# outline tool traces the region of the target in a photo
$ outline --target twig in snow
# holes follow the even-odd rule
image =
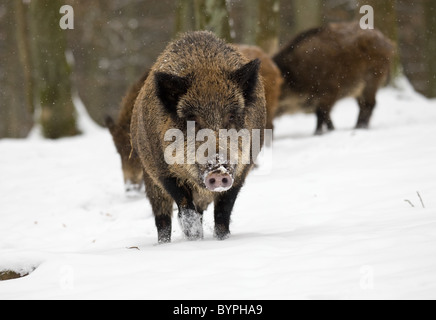
[[[415,207],[411,201],[409,200],[403,200],[408,203],[414,208]]]
[[[417,194],[421,202],[423,208],[425,208],[425,206],[422,198],[419,192],[417,190]]]

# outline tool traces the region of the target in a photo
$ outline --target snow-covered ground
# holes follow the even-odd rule
[[[217,242],[213,237],[213,210],[205,212],[205,240],[193,242],[184,241],[177,219],[173,220],[173,243],[157,246],[157,235],[150,206],[144,196],[127,197],[124,191],[119,159],[108,131],[95,128],[81,137],[51,141],[35,138],[20,140],[0,140],[0,270],[33,271],[28,277],[0,282],[0,299],[247,299],[371,299],[436,298],[436,101],[425,100],[403,83],[403,90],[385,88],[378,95],[379,102],[369,131],[353,131],[358,110],[354,99],[343,100],[334,108],[333,119],[338,131],[319,137],[312,136],[315,126],[314,115],[287,116],[277,120],[271,172],[259,169],[250,175],[233,211],[230,239]]]

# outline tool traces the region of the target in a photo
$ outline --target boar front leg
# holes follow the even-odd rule
[[[202,214],[197,211],[193,201],[193,196],[191,190],[187,186],[183,185],[179,185],[176,178],[165,178],[162,179],[164,187],[174,200],[178,207],[178,215],[181,226],[185,236],[189,240],[198,240],[203,238]]]
[[[235,202],[241,188],[233,186],[231,189],[218,195],[215,201],[214,215],[215,221],[215,237],[219,240],[223,240],[227,239],[230,235],[229,224],[230,226],[230,218]]]

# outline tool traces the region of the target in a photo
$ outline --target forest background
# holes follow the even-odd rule
[[[43,136],[52,139],[79,134],[74,100],[80,98],[93,120],[103,126],[105,114],[116,117],[121,100],[128,86],[137,80],[147,68],[151,67],[158,55],[178,33],[190,30],[211,30],[229,42],[259,45],[270,54],[275,53],[301,31],[330,22],[360,20],[363,15],[359,9],[364,5],[370,5],[374,8],[375,26],[397,43],[398,51],[394,76],[405,75],[417,91],[430,98],[436,97],[436,1],[432,0],[191,0],[97,0],[93,1],[77,0],[0,0],[0,138],[25,138],[36,123],[41,124]],[[59,24],[60,19],[65,16],[59,9],[68,4],[72,9],[74,28],[63,30]]]

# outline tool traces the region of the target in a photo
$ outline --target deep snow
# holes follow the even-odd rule
[[[319,137],[312,136],[315,126],[314,115],[286,116],[276,121],[272,169],[261,167],[250,175],[233,211],[230,238],[220,242],[213,238],[213,208],[205,214],[205,240],[193,242],[184,240],[177,219],[173,219],[173,243],[157,246],[157,236],[150,206],[143,195],[126,197],[119,159],[109,133],[82,121],[86,133],[81,137],[49,141],[33,137],[25,140],[0,139],[0,270],[33,271],[28,277],[0,282],[0,299],[313,299],[371,299],[436,298],[436,101],[430,101],[417,94],[403,81],[400,89],[385,88],[378,95],[379,102],[369,131],[353,131],[358,110],[354,99],[343,100],[334,108],[333,119],[338,131]]]

